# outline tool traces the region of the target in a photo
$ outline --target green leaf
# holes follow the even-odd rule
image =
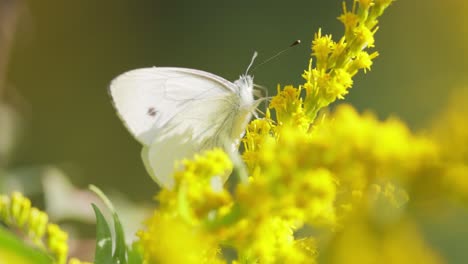
[[[130,248],[129,246],[128,255],[128,264],[142,264],[143,262],[143,255],[141,247],[138,243],[134,243]]]
[[[25,264],[52,264],[52,258],[45,253],[38,250],[26,244],[11,233],[0,226],[0,263]]]
[[[115,245],[116,245],[115,249],[114,256],[113,256],[116,263],[126,264],[127,262],[127,248],[125,243],[125,239],[124,232],[123,228],[116,212],[113,212],[114,225],[115,229]]]
[[[114,262],[112,255],[112,238],[110,229],[108,223],[99,209],[95,204],[91,204],[95,212],[96,218],[96,242],[95,255],[94,264],[113,264]]]
[[[99,240],[99,232],[97,233],[96,255],[97,256],[99,246],[99,242],[107,243],[108,240],[111,249],[105,249],[100,256],[102,262],[94,261],[98,264],[103,263],[113,263],[126,264],[128,263],[127,258],[128,252],[127,254],[128,249],[125,242],[125,237],[123,228],[120,220],[111,202],[100,189],[95,186],[91,185],[90,189],[98,195],[107,207],[112,214],[114,223],[115,237],[116,238],[112,239],[109,226],[106,220],[97,207],[93,204],[93,208],[95,208],[97,220],[98,230],[99,231],[99,223],[103,224],[102,237],[103,240]],[[112,245],[116,248],[112,254]]]

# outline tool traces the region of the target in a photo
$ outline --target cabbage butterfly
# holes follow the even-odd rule
[[[119,116],[132,135],[143,145],[142,156],[146,169],[156,182],[166,188],[172,188],[173,182],[174,161],[189,158],[195,153],[205,149],[216,147],[223,147],[228,153],[236,151],[246,126],[258,104],[258,100],[254,100],[253,91],[253,77],[247,74],[248,70],[256,57],[255,53],[245,75],[241,75],[237,81],[233,82],[228,81],[221,77],[204,71],[186,68],[164,67],[145,68],[128,71],[115,78],[110,84],[109,92]]]

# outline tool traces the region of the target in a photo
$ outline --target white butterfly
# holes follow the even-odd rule
[[[253,77],[246,74],[233,83],[213,74],[199,70],[183,68],[160,67],[131,70],[115,78],[111,83],[109,91],[118,114],[128,129],[143,146],[142,157],[148,171],[155,181],[165,188],[172,188],[174,183],[173,177],[174,161],[192,157],[194,153],[215,147],[222,147],[228,152],[235,152],[246,127],[259,100],[254,100],[253,91]]]

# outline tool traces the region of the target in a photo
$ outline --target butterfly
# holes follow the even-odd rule
[[[175,161],[190,158],[197,152],[216,147],[220,147],[231,153],[236,152],[247,125],[259,103],[254,97],[254,90],[253,77],[247,73],[256,55],[256,52],[245,74],[240,76],[238,80],[231,82],[217,75],[196,69],[169,67],[156,67],[136,69],[124,73],[116,77],[110,84],[109,92],[118,114],[130,133],[143,145],[142,158],[147,170],[154,180],[165,188],[172,188],[174,184],[173,174]]]

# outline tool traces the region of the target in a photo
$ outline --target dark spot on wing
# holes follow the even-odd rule
[[[150,107],[147,112],[148,115],[152,117],[155,117],[157,113],[156,109],[154,107]]]

